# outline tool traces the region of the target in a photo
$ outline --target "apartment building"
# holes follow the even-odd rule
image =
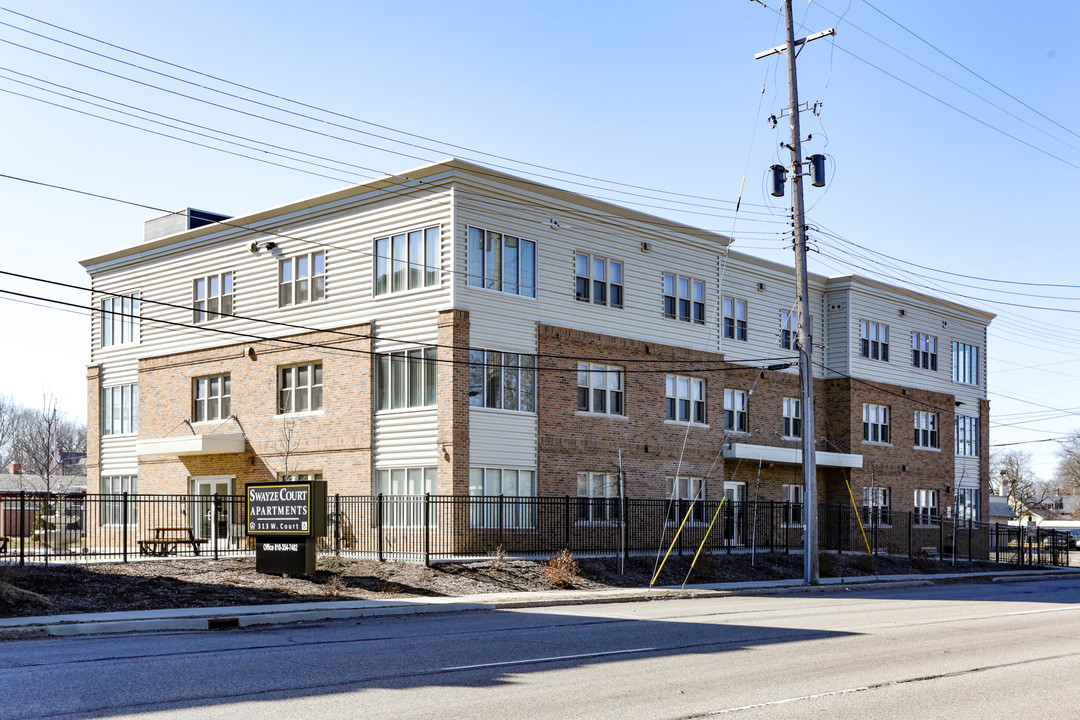
[[[84,261],[94,290],[87,469],[89,492],[240,493],[246,483],[284,477],[324,479],[331,493],[611,497],[622,475],[627,496],[802,501],[801,442],[792,269],[729,249],[729,238],[458,160],[450,160],[236,219],[195,211],[148,221],[143,242]],[[986,360],[987,313],[855,275],[828,277],[811,275],[819,501],[854,502],[881,517],[894,510],[978,519],[986,515],[988,471]]]

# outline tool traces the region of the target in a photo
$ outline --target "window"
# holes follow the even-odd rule
[[[722,301],[723,311],[723,338],[747,341],[747,301],[730,297],[724,297]]]
[[[320,251],[279,260],[279,307],[325,299],[325,252]]]
[[[804,525],[804,517],[803,513],[804,507],[805,487],[800,484],[786,484],[782,486],[782,497],[785,504],[783,521],[785,525],[800,527]]]
[[[862,511],[862,520],[865,526],[891,526],[891,493],[889,488],[879,487],[864,488],[864,499]]]
[[[923,526],[934,525],[939,523],[938,490],[914,490],[914,507],[913,524]]]
[[[579,522],[615,522],[620,521],[619,476],[615,473],[579,472],[577,478],[578,511],[577,516]]]
[[[666,419],[679,422],[692,422],[702,424],[706,423],[705,400],[705,380],[683,376],[669,375],[666,378]]]
[[[917,332],[911,332],[912,344],[912,366],[918,368],[937,371],[937,337]]]
[[[974,345],[953,341],[953,381],[962,383],[976,385],[979,381],[978,347]]]
[[[889,361],[889,327],[884,324],[862,320],[860,324],[860,355],[874,360]]]
[[[536,524],[536,487],[534,470],[472,467],[470,471],[469,494],[473,498],[470,503],[470,526],[474,528],[500,528],[521,529],[534,528]]]
[[[802,438],[801,400],[794,398],[782,398],[782,405],[783,427],[783,437],[788,438]]]
[[[536,247],[534,241],[469,226],[468,231],[468,285],[529,297],[536,297]]]
[[[528,412],[536,412],[535,358],[531,355],[485,350],[470,350],[469,387],[470,405],[480,407]]]
[[[227,272],[198,278],[193,281],[193,322],[200,323],[216,319],[224,315],[233,315],[233,272]]]
[[[939,448],[938,414],[924,411],[915,411],[914,416],[914,446],[924,448]]]
[[[429,347],[379,354],[376,359],[375,378],[377,410],[412,408],[436,405],[437,372],[436,348]]]
[[[126,517],[122,493],[137,494],[137,475],[102,475],[101,480],[101,494],[107,496],[102,498],[100,521],[101,525],[133,525],[138,523],[138,503],[133,499],[129,499],[126,505]]]
[[[617,261],[582,253],[575,253],[576,293],[577,300],[619,308],[623,307],[623,292],[622,263]]]
[[[278,403],[278,414],[297,413],[322,410],[322,363],[313,363],[279,368]]]
[[[863,442],[891,443],[889,410],[887,406],[871,404],[862,404],[863,428]]]
[[[324,479],[322,472],[314,471],[303,471],[286,474],[282,473],[278,473],[278,479],[283,482],[300,482],[304,483],[313,482],[320,482]]]
[[[231,383],[229,374],[197,378],[192,380],[193,390],[193,408],[192,415],[194,423],[209,420],[219,420],[230,417],[231,411]]]
[[[681,524],[689,511],[689,517],[688,522],[701,523],[705,522],[705,493],[703,485],[703,479],[699,477],[674,477],[668,476],[667,481],[668,498],[674,502],[670,503],[668,522],[676,525]]]
[[[138,432],[138,384],[125,384],[102,389],[102,400],[101,404],[102,420],[102,435],[130,434]]]
[[[663,276],[664,317],[700,324],[705,324],[705,282],[699,280],[666,273]]]
[[[375,239],[374,243],[375,261],[374,295],[378,295],[438,285],[440,272],[440,226],[427,228]]]
[[[779,344],[781,348],[792,350],[798,350],[799,346],[798,341],[797,313],[793,311],[780,311],[780,321]]]
[[[117,295],[100,300],[101,338],[101,347],[106,347],[114,345],[139,342],[140,328],[140,293],[134,293],[126,295]]]
[[[955,454],[961,456],[968,456],[977,457],[979,453],[979,418],[956,415],[955,420]]]
[[[725,429],[732,432],[748,432],[748,392],[730,389],[724,389],[724,405]]]
[[[960,488],[956,490],[957,518],[958,522],[965,523],[979,522],[980,518],[979,506],[980,492],[977,488]]]
[[[410,468],[375,469],[375,496],[382,495],[381,518],[384,527],[423,527],[425,507],[424,494],[436,494],[437,482],[437,467],[416,467]],[[429,517],[429,524],[434,525],[438,512]]]
[[[623,380],[623,369],[612,366],[584,363],[578,363],[578,398],[577,411],[620,415],[624,415]]]

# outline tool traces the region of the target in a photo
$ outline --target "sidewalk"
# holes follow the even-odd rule
[[[849,589],[874,589],[933,585],[940,581],[957,582],[989,579],[994,582],[1014,582],[1039,579],[1080,578],[1080,570],[1063,568],[931,575],[899,575],[875,577],[823,578],[818,586],[805,586],[801,579],[696,585],[683,589],[675,587],[495,593],[471,596],[328,602],[96,613],[0,619],[0,640],[115,633],[219,629],[341,619],[352,619],[382,616],[632,602],[782,592],[786,593],[827,591],[842,586]]]

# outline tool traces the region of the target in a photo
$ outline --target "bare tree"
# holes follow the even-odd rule
[[[1071,494],[1080,494],[1080,428],[1073,431],[1070,437],[1062,442],[1058,452],[1059,462],[1055,472],[1055,479],[1061,487]]]
[[[14,457],[15,439],[17,424],[22,409],[17,406],[11,397],[6,395],[0,395],[0,467],[6,468]]]
[[[43,396],[43,402],[40,410],[21,409],[15,419],[12,446],[12,455],[23,467],[24,472],[41,478],[44,487],[34,489],[43,490],[47,493],[64,492],[73,484],[73,478],[58,473],[60,459],[63,453],[85,451],[86,441],[86,427],[69,419],[53,395]]]
[[[1032,469],[1030,454],[1019,450],[1011,450],[991,457],[991,476],[997,478],[999,494],[1006,495],[1010,504],[1020,517],[1035,511],[1045,515],[1044,503],[1050,498],[1060,494],[1056,484],[1038,478]]]

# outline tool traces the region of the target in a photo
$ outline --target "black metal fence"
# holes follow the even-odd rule
[[[804,506],[790,503],[560,497],[454,496],[331,496],[327,499],[328,532],[317,540],[320,553],[362,558],[429,562],[454,558],[479,558],[500,555],[547,557],[565,548],[579,555],[627,555],[669,550],[674,554],[723,553],[750,551],[791,553],[803,550]],[[217,558],[252,554],[256,543],[246,535],[246,497],[219,495],[145,495],[123,494],[71,497],[10,496],[3,500],[0,535],[6,537],[6,557],[24,562],[119,560],[168,556]],[[1036,532],[1033,538],[1015,526],[961,523],[919,513],[879,511],[859,517],[850,505],[819,505],[819,544],[823,551],[883,554],[912,557],[1068,565],[1069,549],[1066,533]]]

